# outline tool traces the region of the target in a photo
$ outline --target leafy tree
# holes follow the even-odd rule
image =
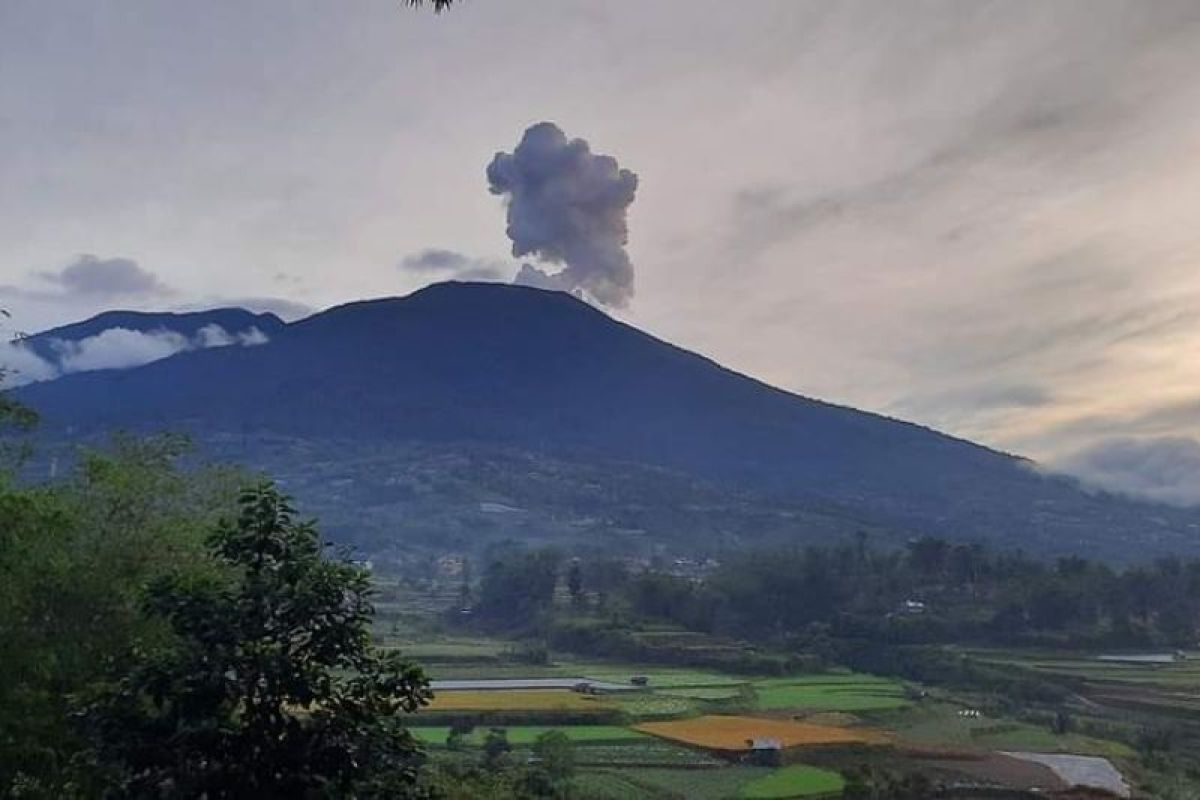
[[[577,609],[584,605],[585,597],[583,591],[583,575],[581,566],[578,559],[574,559],[569,566],[567,574],[567,587],[573,604]]]
[[[502,728],[490,728],[483,745],[484,757],[484,764],[488,769],[495,770],[503,767],[512,748],[508,740],[506,730]]]
[[[511,628],[530,624],[552,606],[561,556],[552,549],[516,550],[502,554],[490,562],[483,576],[476,610],[480,616],[497,626]]]
[[[8,372],[4,366],[0,364],[0,480],[6,479],[4,473],[10,470],[29,454],[28,447],[21,443],[12,440],[12,434],[24,434],[35,427],[38,421],[38,415],[30,408],[14,400],[4,391]],[[8,318],[10,313],[0,308],[0,317]]]
[[[383,653],[371,647],[369,626],[373,612],[367,573],[350,562],[325,558],[317,532],[312,524],[296,522],[287,500],[269,483],[243,493],[237,522],[222,522],[209,542],[212,559],[224,569],[216,575],[172,574],[153,581],[145,596],[145,613],[167,624],[174,637],[164,645],[142,653],[133,667],[83,715],[101,766],[110,770],[117,794],[129,797],[283,798],[310,796],[398,796],[414,787],[422,753],[401,722],[401,715],[417,710],[431,696],[423,672],[393,652]]]
[[[539,768],[546,773],[553,783],[564,786],[573,776],[575,769],[575,756],[574,745],[568,736],[561,731],[553,730],[542,734],[537,739],[533,748],[534,754],[538,761]]]
[[[69,478],[47,486],[0,486],[0,674],[0,796],[7,795],[18,781],[26,794],[65,797],[79,781],[72,764],[84,744],[69,723],[76,698],[125,661],[133,641],[154,641],[162,632],[161,624],[142,615],[138,601],[146,583],[165,572],[211,569],[203,555],[205,536],[220,514],[232,509],[235,494],[228,471],[202,469],[183,474],[178,465],[188,446],[176,436],[145,439],[118,438],[106,449],[84,451]]]

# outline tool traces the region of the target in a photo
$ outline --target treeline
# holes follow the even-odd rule
[[[487,562],[473,608],[480,624],[496,628],[536,627],[567,616],[617,628],[651,622],[669,622],[690,630],[769,643],[787,651],[832,652],[830,640],[865,640],[897,645],[971,642],[1072,647],[1192,648],[1200,637],[1200,562],[1169,558],[1123,570],[1075,556],[1047,563],[1016,552],[996,552],[974,543],[954,543],[930,537],[913,540],[903,549],[877,549],[864,538],[835,546],[736,553],[702,576],[673,574],[670,569],[632,566],[610,557],[567,559],[549,550],[509,549]]]

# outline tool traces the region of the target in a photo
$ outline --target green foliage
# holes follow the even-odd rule
[[[824,675],[810,679],[775,679],[753,683],[757,708],[764,710],[785,709],[804,709],[812,711],[831,711],[860,712],[898,709],[910,705],[902,686],[896,682],[864,676],[837,680],[826,680]]]
[[[551,730],[540,735],[534,743],[534,755],[538,759],[540,768],[545,771],[554,783],[561,784],[567,781],[573,776],[575,768],[575,746],[571,738],[560,730]]]
[[[848,773],[842,797],[846,800],[928,800],[934,789],[934,784],[927,776],[918,773],[910,774],[899,774],[889,771],[866,766]]]
[[[552,606],[561,556],[555,551],[547,549],[527,550],[517,548],[501,553],[491,560],[485,571],[480,588],[480,598],[475,610],[480,618],[493,627],[507,629],[528,627],[542,617]]]
[[[512,748],[508,740],[506,732],[503,728],[496,727],[489,730],[483,744],[484,758],[484,763],[487,768],[495,770],[503,766]]]
[[[421,750],[401,724],[401,715],[415,711],[430,697],[423,673],[394,652],[383,653],[371,647],[369,629],[372,614],[368,574],[350,563],[325,558],[314,526],[295,521],[287,501],[269,483],[243,493],[237,522],[222,522],[208,542],[212,559],[224,569],[215,574],[171,573],[151,582],[143,603],[149,618],[162,620],[174,636],[157,646],[142,649],[117,684],[94,701],[83,716],[101,767],[109,771],[118,795],[134,797],[192,796],[231,797],[367,796],[398,793],[414,785]]]
[[[219,515],[233,507],[232,476],[221,470],[196,470],[185,476],[177,466],[187,444],[176,437],[118,438],[107,449],[85,451],[70,478],[52,486],[20,487],[0,483],[0,664],[0,796],[20,781],[27,795],[65,796],[73,784],[73,762],[83,744],[68,722],[75,699],[102,679],[106,671],[125,663],[132,641],[152,642],[163,636],[163,625],[142,615],[138,599],[146,583],[169,570],[212,570],[204,558],[204,537]]]
[[[666,621],[694,631],[771,643],[779,649],[807,653],[824,663],[839,657],[836,641],[849,639],[907,645],[959,642],[1055,647],[1156,648],[1190,647],[1200,635],[1200,562],[1168,558],[1121,572],[1082,558],[1065,558],[1051,564],[1016,553],[991,552],[980,546],[927,537],[912,541],[905,550],[871,550],[865,540],[838,546],[756,551],[734,555],[703,580],[652,570],[627,578],[614,590],[619,608],[627,609],[633,621]],[[583,634],[591,634],[596,646],[645,660],[647,654],[626,654],[614,634],[593,625],[593,630],[558,630],[585,645]],[[612,628],[628,630],[630,619],[612,624]]]

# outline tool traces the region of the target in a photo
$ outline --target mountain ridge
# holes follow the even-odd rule
[[[787,502],[827,502],[864,512],[884,525],[974,539],[1003,540],[1044,552],[1069,552],[1094,539],[1119,552],[1122,538],[1158,535],[1175,550],[1196,550],[1196,514],[1085,492],[1071,481],[1041,475],[1029,461],[918,425],[786,392],[665,342],[562,293],[498,284],[444,283],[401,297],[352,302],[280,327],[262,347],[195,350],[130,370],[75,374],[19,390],[18,395],[41,411],[51,430],[95,431],[116,426],[138,429],[181,428],[203,442],[220,434],[275,435],[318,441],[338,440],[468,448],[503,447],[579,462],[620,461],[658,466]]]

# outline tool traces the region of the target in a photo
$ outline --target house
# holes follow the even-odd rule
[[[782,745],[781,740],[771,737],[754,737],[746,740],[749,752],[744,760],[748,763],[760,766],[777,766],[781,765]]]
[[[926,604],[922,601],[913,599],[909,599],[904,601],[901,607],[901,611],[906,614],[917,615],[925,613],[926,609]]]

